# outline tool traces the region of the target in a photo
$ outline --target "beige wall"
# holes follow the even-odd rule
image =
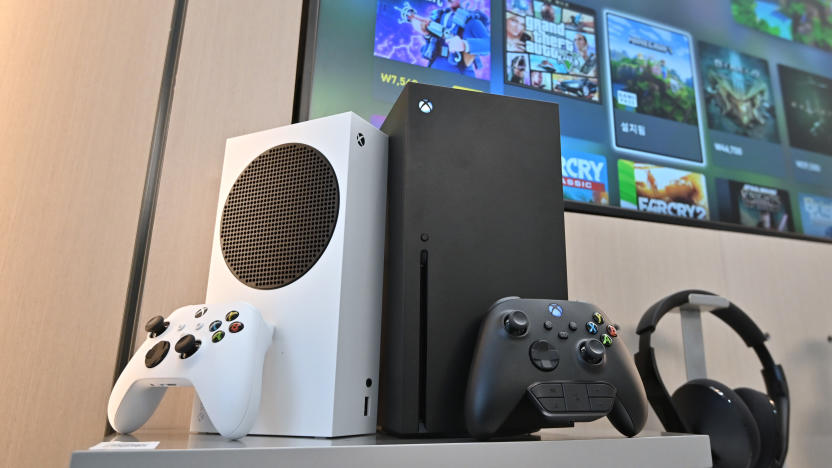
[[[172,3],[73,1],[4,1],[0,1],[0,221],[0,382],[0,467],[36,467],[68,465],[70,450],[88,446],[105,432],[106,402],[112,382],[133,246],[172,11]]]

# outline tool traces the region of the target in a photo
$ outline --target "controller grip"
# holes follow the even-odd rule
[[[627,437],[632,437],[639,433],[644,427],[646,423],[648,414],[646,401],[643,392],[639,390],[635,383],[632,383],[624,387],[625,391],[618,392],[612,409],[608,415],[608,419],[613,426],[623,435]]]
[[[151,417],[164,395],[167,388],[161,387],[151,387],[144,385],[137,381],[130,382],[119,379],[111,394],[108,404],[108,420],[110,424],[117,432],[125,434],[130,433],[138,429]]]

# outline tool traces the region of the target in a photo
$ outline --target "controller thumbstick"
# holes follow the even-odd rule
[[[605,351],[604,345],[598,339],[591,339],[583,343],[580,348],[580,355],[585,362],[592,364],[598,364],[602,361]]]
[[[188,357],[194,353],[199,348],[200,342],[196,340],[192,334],[187,334],[178,340],[175,346],[175,350],[179,353],[184,357]]]
[[[517,337],[524,335],[528,328],[528,318],[523,312],[514,310],[510,312],[504,319],[504,328],[509,335]]]
[[[165,321],[164,317],[158,315],[153,317],[147,321],[145,326],[145,330],[150,333],[154,336],[157,336],[164,332],[169,324],[169,323]]]

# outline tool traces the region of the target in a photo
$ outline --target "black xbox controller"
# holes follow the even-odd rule
[[[647,417],[647,400],[631,355],[608,317],[594,305],[581,302],[510,297],[497,301],[490,309],[482,324],[469,377],[465,405],[466,424],[470,433],[479,440],[494,436],[530,433],[545,427],[571,427],[576,422],[588,422],[607,416],[615,428],[625,436],[631,437],[643,430]]]

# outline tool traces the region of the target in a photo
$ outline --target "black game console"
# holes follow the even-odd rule
[[[493,301],[506,296],[567,298],[567,288],[558,108],[555,104],[419,84],[409,83],[395,103],[381,130],[389,135],[388,221],[381,365],[380,422],[386,432],[405,435],[424,434],[467,435],[464,413],[465,390],[479,326]]]

